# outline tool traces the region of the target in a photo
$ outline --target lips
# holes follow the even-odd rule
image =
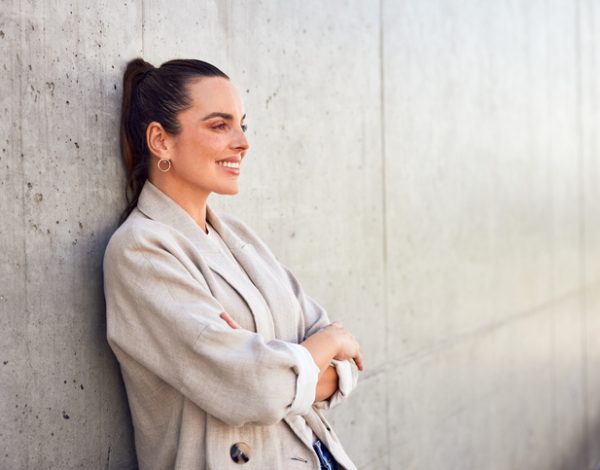
[[[227,157],[229,158],[222,159],[216,162],[219,167],[225,171],[234,175],[239,175],[240,171],[241,157]]]

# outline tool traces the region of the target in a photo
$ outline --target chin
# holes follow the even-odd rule
[[[236,186],[217,188],[214,192],[221,195],[234,195],[238,193],[239,192],[239,188],[236,184]]]

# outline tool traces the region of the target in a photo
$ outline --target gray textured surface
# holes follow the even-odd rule
[[[123,174],[117,148],[117,128],[122,70],[126,61],[139,54],[155,64],[174,57],[199,57],[224,69],[239,87],[246,103],[251,147],[237,197],[212,197],[211,206],[235,213],[252,225],[301,280],[307,291],[353,331],[362,343],[367,369],[348,404],[329,413],[338,433],[360,469],[587,469],[600,460],[600,243],[600,36],[600,8],[594,0],[557,1],[393,0],[208,2],[143,0],[122,2],[16,1],[3,1],[0,10],[0,115],[0,211],[5,219],[0,228],[0,468],[128,469],[134,466],[130,423],[118,368],[106,344],[100,265],[104,248],[122,208]]]

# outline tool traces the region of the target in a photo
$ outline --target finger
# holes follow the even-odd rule
[[[359,352],[355,358],[354,356],[354,360],[357,366],[360,371],[363,371],[364,364],[363,363],[362,357],[360,353]]]
[[[239,326],[227,312],[223,312],[222,314],[222,318],[229,324],[229,326],[235,329],[239,328]]]
[[[220,316],[231,328],[235,329],[239,329],[240,327],[231,317],[227,312],[222,312],[220,315]]]

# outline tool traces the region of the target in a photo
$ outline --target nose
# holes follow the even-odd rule
[[[249,147],[249,143],[246,134],[240,129],[237,133],[236,139],[235,140],[233,144],[236,149],[242,149],[240,150],[246,151]]]

